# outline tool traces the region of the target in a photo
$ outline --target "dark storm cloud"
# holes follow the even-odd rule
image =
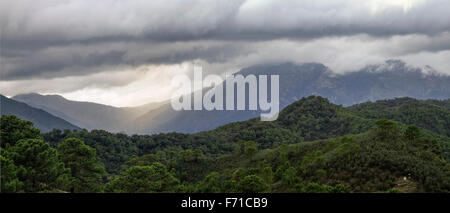
[[[209,41],[156,43],[152,42],[104,42],[94,43],[87,45],[78,45],[58,46],[35,51],[14,49],[9,49],[3,53],[3,64],[6,68],[2,73],[2,80],[16,80],[28,78],[51,78],[62,77],[68,75],[83,75],[98,71],[105,70],[119,70],[124,68],[137,67],[144,64],[152,64],[156,65],[165,64],[175,64],[192,60],[201,59],[209,63],[223,63],[234,58],[246,53],[245,49],[234,42],[230,43],[225,42]]]
[[[372,0],[362,2],[353,0],[317,1],[267,1],[255,0],[249,1],[237,0],[207,1],[203,0],[183,1],[113,1],[103,1],[45,1],[21,8],[21,1],[12,1],[3,5],[2,25],[4,39],[14,45],[19,45],[24,42],[33,41],[38,45],[51,44],[65,44],[61,42],[87,42],[99,40],[117,40],[146,39],[154,41],[178,41],[208,39],[271,39],[279,37],[302,38],[308,38],[320,36],[345,35],[364,33],[376,36],[385,36],[401,34],[437,34],[450,29],[450,3],[446,0],[430,0],[426,1],[410,0],[411,7],[382,2],[409,2],[405,0],[397,0],[383,1]]]
[[[120,51],[112,51],[107,53],[102,54],[98,54],[94,53],[87,55],[87,57],[83,57],[79,55],[72,55],[70,60],[53,60],[49,61],[44,59],[40,60],[23,60],[23,65],[11,69],[4,72],[4,80],[10,80],[19,79],[27,77],[35,77],[30,73],[38,73],[44,77],[59,77],[64,76],[65,73],[57,72],[66,69],[80,69],[77,74],[86,74],[82,71],[89,71],[93,68],[104,65],[113,66],[122,65],[122,58],[125,53]],[[76,72],[71,74],[76,75]]]
[[[380,47],[391,54],[409,54],[425,51],[438,52],[450,49],[448,35],[450,28],[450,0],[412,0],[408,1],[394,0],[389,1],[379,0],[345,0],[325,1],[315,0],[293,1],[229,0],[213,1],[205,0],[175,1],[160,0],[150,1],[89,1],[85,0],[71,1],[50,0],[42,1],[18,1],[0,1],[0,14],[2,57],[2,80],[7,80],[82,75],[102,69],[110,70],[147,64],[171,64],[198,59],[213,63],[223,63],[250,54],[252,50],[261,49],[252,43],[259,42],[261,46],[266,41],[285,39],[302,41],[318,39],[326,37],[341,37],[367,34],[370,39],[395,39],[395,36],[403,36],[392,48]]]

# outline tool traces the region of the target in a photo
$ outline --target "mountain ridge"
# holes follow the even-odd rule
[[[280,110],[303,97],[314,95],[322,96],[337,104],[348,106],[363,102],[390,99],[401,97],[410,97],[418,99],[445,99],[450,97],[450,76],[436,74],[431,67],[426,70],[412,67],[399,60],[388,60],[382,64],[370,65],[357,71],[340,74],[336,74],[323,64],[317,63],[306,63],[298,65],[290,62],[282,63],[263,64],[244,68],[234,74],[241,74],[245,76],[251,74],[280,75]],[[119,108],[88,102],[79,102],[84,104],[94,105],[105,110],[98,110],[94,113],[88,113],[90,110],[79,110],[78,114],[69,110],[61,111],[61,107],[56,107],[50,104],[50,101],[28,99],[20,98],[24,95],[13,96],[13,98],[53,113],[83,128],[90,129],[103,129],[115,132],[125,132],[129,134],[140,133],[138,134],[150,133],[169,132],[173,131],[189,133],[207,130],[232,122],[246,120],[257,116],[262,112],[249,110],[237,111],[174,111],[169,102],[163,102],[148,108],[144,107],[137,113],[139,107]],[[80,104],[77,102],[69,102],[73,104]],[[91,121],[98,118],[98,122]]]
[[[338,75],[322,64],[316,63],[307,63],[299,65],[291,63],[257,65],[240,70],[237,74],[247,75],[251,74],[280,75],[280,110],[297,100],[310,95],[317,95],[327,98],[334,103],[348,106],[359,103],[401,97],[410,97],[420,99],[445,99],[450,97],[450,76],[439,76],[432,74],[425,74],[418,68],[411,68],[401,61],[397,60],[388,60],[385,64],[369,66],[359,71]],[[241,121],[257,116],[261,111],[197,111],[184,111],[180,112],[172,110],[168,104],[158,111],[164,113],[170,118],[163,121],[164,115],[158,115],[158,126],[151,122],[154,115],[146,114],[137,119],[138,133],[179,131],[189,133],[210,129],[230,122]],[[199,116],[204,118],[199,122]],[[145,119],[146,115],[150,117]]]
[[[30,93],[28,94],[20,94],[12,97],[12,99],[26,103],[37,108],[40,108],[48,112],[64,119],[81,127],[89,130],[96,129],[103,129],[111,131],[119,132],[126,128],[126,124],[128,120],[138,116],[147,111],[166,102],[156,103],[151,103],[135,107],[116,107],[92,102],[74,101],[67,99],[59,95],[42,95],[35,93]]]
[[[60,130],[69,129],[80,130],[81,128],[63,119],[49,113],[44,110],[30,106],[28,104],[16,101],[12,99],[7,98],[6,96],[0,95],[0,102],[1,108],[0,106],[1,115],[14,115],[24,120],[28,120],[34,123],[36,128],[40,129],[43,132],[48,132],[53,130],[51,129],[62,129]]]

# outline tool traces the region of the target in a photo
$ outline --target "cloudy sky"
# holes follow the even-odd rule
[[[21,93],[34,92],[45,94],[59,94],[70,99],[97,102],[117,106],[133,106],[169,98],[174,89],[169,86],[173,75],[191,72],[193,64],[202,65],[204,72],[223,73],[237,72],[240,68],[262,63],[291,61],[295,63],[314,62],[322,63],[335,72],[340,73],[355,71],[369,64],[383,63],[386,59],[400,59],[412,66],[422,67],[428,64],[442,73],[450,74],[450,0],[283,0],[154,0],[150,1],[138,0],[123,1],[115,0],[42,0],[36,1],[0,0],[1,56],[0,93],[9,96]]]

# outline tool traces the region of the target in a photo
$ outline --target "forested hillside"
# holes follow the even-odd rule
[[[422,101],[410,98],[398,98],[393,100],[383,100],[372,103],[365,103],[359,104],[349,107],[349,111],[359,116],[371,119],[376,119],[385,118],[395,120],[405,124],[413,124],[425,129],[450,137],[450,99],[443,101],[430,100]]]
[[[233,123],[208,131],[192,134],[171,133],[150,135],[135,135],[115,134],[100,130],[86,131],[55,130],[44,134],[33,128],[30,122],[20,120],[13,116],[2,116],[1,127],[2,192],[36,192],[40,191],[71,192],[450,192],[449,115],[448,101],[429,100],[423,101],[406,98],[368,103],[347,107],[336,105],[321,97],[311,96],[302,99],[286,107],[275,122],[261,122],[257,118],[246,121]]]

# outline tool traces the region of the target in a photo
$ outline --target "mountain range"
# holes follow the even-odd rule
[[[148,111],[158,107],[165,102],[157,103],[151,103],[136,107],[116,107],[89,102],[81,102],[68,100],[61,96],[57,95],[42,95],[35,93],[16,95],[11,99],[29,104],[31,106],[42,109],[69,122],[81,127],[89,130],[96,129],[102,129],[115,132],[119,132],[127,128],[127,124]]]
[[[433,71],[426,74],[423,69],[413,68],[398,60],[388,60],[383,64],[370,66],[358,71],[339,75],[334,73],[323,64],[309,63],[298,65],[290,63],[259,65],[243,69],[235,74],[250,75],[279,75],[280,89],[279,87],[280,110],[295,101],[310,95],[317,95],[327,98],[333,103],[349,106],[357,103],[402,97],[410,97],[418,99],[445,99],[450,97],[450,77],[440,75]],[[169,103],[155,110],[137,118],[134,123],[135,130],[139,133],[160,132],[166,132],[175,131],[189,133],[212,129],[221,125],[236,121],[242,121],[259,115],[262,111],[252,111],[248,110],[240,111],[174,111]]]
[[[389,60],[382,64],[368,66],[358,71],[341,74],[336,74],[322,64],[316,63],[295,64],[291,63],[267,64],[247,67],[234,74],[251,75],[279,75],[280,81],[280,110],[295,101],[310,95],[317,95],[327,98],[333,103],[348,106],[359,103],[401,97],[410,97],[418,99],[446,99],[450,97],[450,76],[439,74],[430,67],[418,68],[411,67],[399,60]],[[124,132],[130,134],[138,133],[143,134],[174,131],[188,133],[209,130],[231,122],[246,120],[258,116],[262,112],[249,110],[235,111],[176,111],[172,109],[170,102],[151,103],[138,107],[119,108],[95,103],[71,101],[57,95],[42,95],[33,93],[14,96],[13,100],[25,103],[32,107],[41,109],[53,115],[61,118],[75,125],[89,130],[96,129],[102,129],[113,132]]]
[[[55,128],[56,129],[61,129],[80,130],[80,127],[74,125],[68,122],[41,109],[32,107],[24,103],[19,102],[8,98],[0,94],[0,115],[15,115],[21,119],[30,121],[34,123],[35,127],[39,129],[43,132],[48,132]]]

